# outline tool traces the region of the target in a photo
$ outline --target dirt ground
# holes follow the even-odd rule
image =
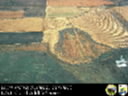
[[[0,11],[0,19],[3,18],[20,18],[24,17],[24,11],[20,10],[22,11]]]

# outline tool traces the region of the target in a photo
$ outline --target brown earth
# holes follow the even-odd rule
[[[64,6],[95,6],[108,5],[113,4],[113,2],[106,0],[47,0],[47,4],[48,2],[47,6],[61,6],[59,7]]]
[[[101,55],[102,54],[110,50],[111,48],[107,46],[100,44],[97,43],[91,39],[91,38],[87,33],[83,32],[69,33],[72,31],[66,31],[63,33],[62,34],[65,34],[61,37],[59,37],[59,39],[57,43],[56,42],[54,49],[55,47],[55,53],[54,53],[57,57],[58,58],[63,61],[71,64],[90,63],[88,62],[90,62],[94,59]],[[59,33],[61,34],[61,32]]]
[[[4,18],[2,19],[9,18],[23,18],[24,16],[24,11],[0,11],[0,19],[1,19]]]

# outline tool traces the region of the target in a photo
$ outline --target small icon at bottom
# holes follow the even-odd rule
[[[107,84],[106,90],[105,88],[106,93],[108,96],[112,96],[116,95],[117,91],[117,89],[116,85],[110,84],[108,86]]]
[[[118,87],[118,91],[119,95],[124,96],[128,93],[128,85],[126,84],[119,84]]]

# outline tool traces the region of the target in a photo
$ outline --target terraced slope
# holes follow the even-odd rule
[[[127,44],[128,38],[128,32],[127,27],[128,25],[126,19],[122,18],[121,17],[119,13],[118,14],[114,11],[110,9],[106,10],[102,9],[95,9],[90,12],[80,16],[76,17],[73,20],[72,18],[70,19],[71,21],[74,25],[75,26],[80,28],[86,31],[91,35],[93,39],[100,43],[108,45],[114,48],[123,48],[128,47],[128,42]]]
[[[81,15],[80,13],[75,16],[67,17],[65,14],[63,17],[58,15],[55,16],[57,17],[51,18],[46,18],[47,24],[47,26],[45,26],[44,37],[44,41],[48,43],[50,47],[50,51],[55,55],[57,56],[57,58],[65,62],[67,62],[73,64],[79,64],[85,62],[89,62],[106,52],[112,48],[127,48],[128,46],[128,27],[127,29],[128,24],[127,22],[128,16],[127,18],[128,13],[126,9],[128,7],[126,6],[124,7],[116,7],[105,9],[107,8],[97,7],[89,8],[89,11],[85,11],[83,15],[83,12]],[[82,33],[88,34],[88,36],[82,35],[84,36],[79,35],[82,34],[78,32],[78,36],[75,36],[75,32],[72,32],[72,25],[75,28],[83,31]],[[94,52],[96,49],[99,54],[98,54]],[[93,40],[91,40],[86,37],[89,37]],[[107,46],[111,47],[107,49],[106,46]],[[95,47],[92,49],[93,44]],[[84,46],[87,44],[89,46]],[[69,8],[67,7],[66,7],[67,9]],[[68,30],[66,31],[63,30]],[[86,42],[83,41],[88,41]],[[100,51],[97,50],[102,50]]]
[[[120,56],[123,56],[128,62],[128,6],[123,6],[128,0],[0,0],[0,12],[7,11],[4,14],[0,13],[0,17],[2,17],[0,20],[0,82],[3,83],[128,83],[128,72],[127,68],[117,68],[115,61],[120,59]],[[21,14],[16,14],[12,12],[16,12],[22,11]],[[123,7],[113,7],[117,5],[121,5]],[[45,19],[45,12],[47,13]],[[22,16],[24,18],[18,18]],[[10,33],[14,31],[16,33]],[[47,4],[47,9],[45,8]]]

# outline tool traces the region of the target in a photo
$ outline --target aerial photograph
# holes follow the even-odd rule
[[[128,0],[0,0],[0,83],[128,83]]]

